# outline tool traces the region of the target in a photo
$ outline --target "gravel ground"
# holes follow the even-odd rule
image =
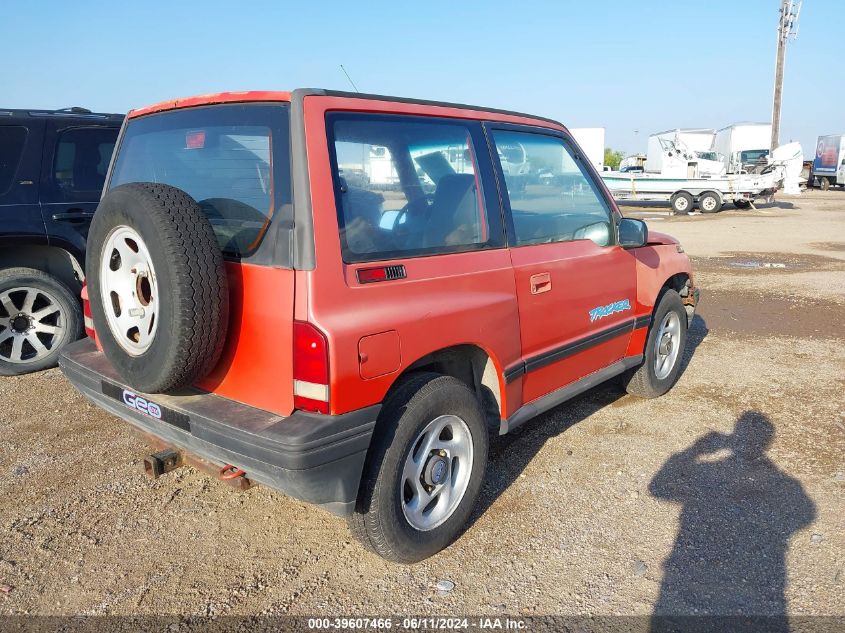
[[[397,566],[366,553],[352,540],[342,520],[261,487],[240,493],[187,467],[152,482],[143,476],[141,462],[148,449],[126,424],[87,403],[56,369],[0,382],[0,614],[325,614],[487,614],[492,615],[710,613],[845,615],[845,403],[842,396],[845,359],[841,313],[845,299],[845,191],[815,192],[748,211],[727,210],[717,215],[671,217],[660,209],[625,208],[626,214],[647,219],[651,228],[678,236],[694,260],[703,302],[691,330],[680,383],[663,398],[646,402],[621,393],[615,385],[605,385],[540,417],[516,434],[495,440],[481,501],[466,535],[444,552],[414,567]],[[443,579],[455,583],[449,592],[436,588]]]

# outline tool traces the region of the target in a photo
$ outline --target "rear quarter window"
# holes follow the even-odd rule
[[[235,256],[248,256],[257,249],[279,207],[290,202],[288,111],[287,105],[239,105],[192,108],[150,115],[128,121],[109,183],[109,188],[132,182],[150,182],[167,184],[181,189],[194,198],[209,219],[224,253]]]
[[[354,263],[478,250],[504,245],[498,207],[488,212],[489,191],[493,178],[483,158],[486,148],[479,122],[430,117],[342,113],[330,113],[327,118],[340,235],[344,261]]]
[[[91,127],[69,129],[59,133],[54,155],[53,170],[53,181],[65,198],[73,199],[71,194],[79,192],[98,193],[102,190],[118,131],[116,128],[101,128]]]

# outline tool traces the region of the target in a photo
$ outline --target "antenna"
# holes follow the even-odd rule
[[[797,38],[798,30],[798,19],[802,4],[802,0],[781,0],[779,19],[773,104],[772,123],[771,152],[779,145],[779,134],[784,71],[786,47],[789,40]]]
[[[343,64],[340,64],[340,67],[343,72],[351,85],[355,91],[356,92],[360,92],[348,73],[344,67]]]

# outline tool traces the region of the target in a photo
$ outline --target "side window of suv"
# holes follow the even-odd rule
[[[74,193],[85,193],[100,192],[103,187],[117,133],[116,129],[91,127],[70,129],[60,132],[58,136],[53,163],[53,181],[61,196],[67,199],[72,199]]]
[[[498,211],[487,214],[483,182],[493,180],[484,176],[476,148],[484,146],[480,123],[448,119],[434,119],[389,115],[335,114],[328,117],[329,141],[338,210],[338,217],[344,261],[359,262],[482,249],[502,245],[502,230]]]
[[[6,194],[12,186],[18,168],[25,144],[28,130],[22,126],[0,126],[0,196]]]
[[[515,246],[590,239],[601,247],[613,243],[614,235],[611,211],[582,161],[577,159],[568,143],[560,137],[533,133],[493,129],[493,136],[507,191],[513,224],[513,241]]]

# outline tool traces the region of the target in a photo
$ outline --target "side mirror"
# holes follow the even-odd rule
[[[648,241],[648,229],[646,223],[642,220],[627,218],[622,218],[618,224],[619,245],[625,248],[633,248],[645,246]]]

